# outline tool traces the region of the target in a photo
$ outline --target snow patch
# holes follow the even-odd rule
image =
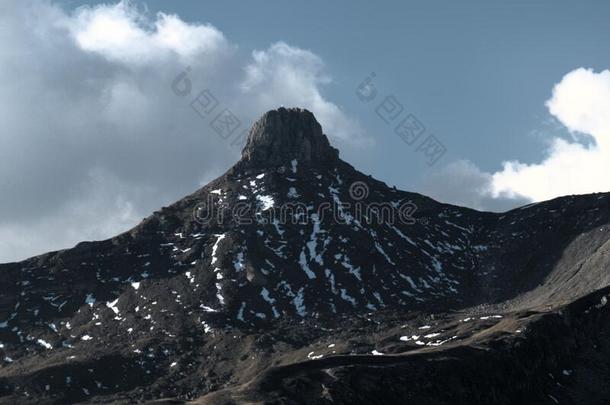
[[[288,198],[296,198],[300,197],[299,193],[297,192],[295,187],[290,187],[288,192],[287,195]]]
[[[315,279],[316,277],[315,273],[310,269],[307,260],[306,255],[304,250],[302,250],[300,255],[299,262],[301,266],[301,267],[308,277],[310,279]]]
[[[237,319],[243,322],[245,322],[244,317],[244,312],[246,305],[245,301],[244,303],[243,301],[237,315]]]
[[[299,316],[304,317],[307,315],[305,303],[304,305],[304,287],[302,287],[298,292],[293,301],[292,301]]]
[[[259,202],[261,205],[261,210],[264,211],[274,207],[275,203],[275,202],[272,196],[266,195],[257,195],[256,198]]]
[[[118,297],[115,301],[111,302],[107,302],[106,305],[109,308],[116,314],[119,314],[119,310],[117,306],[119,299]]]
[[[85,299],[85,303],[91,307],[95,304],[96,300],[93,296],[92,294],[87,294],[87,295]]]
[[[48,350],[52,349],[54,347],[51,344],[42,339],[38,339],[37,342],[38,344],[42,346]]]
[[[270,304],[274,304],[276,301],[276,300],[270,297],[270,295],[269,291],[265,288],[263,287],[260,293],[264,300]]]

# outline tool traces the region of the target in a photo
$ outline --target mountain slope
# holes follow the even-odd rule
[[[192,399],[212,392],[200,401],[222,402],[239,395],[302,402],[305,391],[315,404],[328,400],[366,403],[365,395],[379,396],[379,392],[349,381],[371,377],[370,367],[388,366],[388,378],[407,364],[448,356],[475,368],[489,360],[487,352],[473,348],[488,345],[510,346],[522,340],[534,347],[550,340],[541,325],[561,323],[561,311],[572,311],[578,299],[602,302],[597,291],[609,285],[610,194],[566,197],[494,215],[440,203],[419,194],[398,191],[361,173],[340,159],[312,114],[302,109],[281,109],[268,112],[253,127],[240,161],[222,176],[191,195],[151,215],[131,231],[103,242],[83,242],[74,248],[0,266],[0,394],[7,402],[48,401],[64,402],[173,397]],[[506,388],[497,387],[499,398],[533,395],[526,387],[514,388],[520,376],[506,379]],[[560,329],[566,336],[607,332],[598,320],[585,328],[577,324]],[[327,393],[320,387],[320,365],[341,372]],[[506,349],[497,356],[505,366],[530,354]],[[543,352],[535,370],[544,378],[555,364]],[[474,396],[471,382],[453,388]],[[410,394],[398,388],[388,404]],[[374,351],[396,353],[397,359],[370,353]],[[393,382],[399,386],[414,377],[408,374]],[[606,318],[605,307],[599,307],[597,318]],[[481,404],[493,397],[479,396]]]

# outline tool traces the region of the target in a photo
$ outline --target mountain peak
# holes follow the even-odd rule
[[[338,150],[331,146],[326,135],[323,134],[321,126],[311,112],[305,109],[280,107],[280,108],[266,112],[251,128],[247,142],[242,152],[242,162],[255,166],[270,166],[284,164],[296,158],[301,163],[310,164],[335,162],[338,158]]]
[[[610,236],[610,193],[565,197],[501,213],[483,213],[437,202],[424,196],[397,190],[360,172],[341,160],[310,111],[283,108],[268,112],[254,125],[238,166],[196,192],[150,216],[136,228],[106,241],[80,243],[74,248],[35,257],[19,263],[0,264],[0,403],[107,403],[179,401],[211,404],[262,403],[368,403],[375,397],[378,403],[447,403],[447,392],[456,398],[455,403],[532,403],[553,402],[608,404],[609,384],[582,385],[583,377],[602,370],[596,381],[610,381],[610,279],[608,251]],[[457,366],[464,378],[454,378]]]

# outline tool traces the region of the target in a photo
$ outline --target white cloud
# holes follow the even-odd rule
[[[484,210],[501,211],[530,202],[537,202],[567,195],[610,191],[610,106],[610,71],[606,70],[599,73],[589,69],[579,68],[565,75],[559,83],[554,86],[552,97],[545,103],[551,115],[572,132],[572,139],[567,140],[558,136],[549,139],[546,156],[541,162],[529,164],[518,161],[505,161],[501,170],[493,173],[484,172],[471,162],[463,161],[455,162],[426,177],[426,183],[422,185],[423,190],[439,200]]]
[[[178,16],[159,13],[154,22],[150,21],[128,2],[123,1],[113,6],[103,5],[79,10],[72,16],[65,20],[65,25],[74,37],[80,48],[86,51],[95,52],[111,60],[134,64],[147,64],[176,56],[185,59],[204,54],[215,54],[230,47],[222,32],[208,24],[189,24],[182,21]]]
[[[591,69],[579,68],[565,75],[561,82],[555,86],[552,97],[547,103],[550,113],[556,117],[571,130],[593,135],[597,143],[607,147],[610,142],[610,70],[605,70],[597,74]]]
[[[266,110],[284,104],[308,107],[320,117],[329,136],[342,136],[358,126],[335,105],[322,96],[321,88],[329,82],[322,60],[314,53],[281,43],[251,54],[229,41],[220,30],[209,24],[185,22],[175,15],[161,13],[151,16],[126,2],[79,8],[69,12],[46,0],[25,0],[0,3],[0,121],[3,125],[0,140],[0,262],[22,259],[27,256],[72,245],[83,239],[102,239],[126,230],[149,213],[193,191],[203,179],[209,179],[221,173],[238,158],[239,151],[210,128],[211,117],[201,118],[188,104],[203,89],[210,89],[220,104],[214,115],[222,108],[230,108],[242,122],[241,132]],[[188,67],[193,92],[187,97],[178,97],[170,89],[174,78]]]
[[[256,105],[261,106],[265,109],[276,108],[279,104],[289,106],[300,106],[311,110],[320,122],[325,132],[341,140],[361,144],[366,144],[371,142],[357,122],[351,119],[335,104],[324,98],[320,90],[321,85],[329,83],[331,79],[325,74],[323,61],[316,55],[310,51],[293,47],[283,42],[277,42],[264,51],[254,51],[252,55],[253,61],[246,68],[246,76],[240,86],[244,92],[257,100]]]
[[[610,71],[595,72],[591,70],[580,68],[569,73],[554,87],[552,98],[546,102],[549,112],[570,130],[578,133],[574,134],[574,139],[569,141],[558,137],[552,139],[546,157],[542,162],[534,164],[526,164],[516,161],[505,162],[503,170],[493,174],[492,191],[494,196],[505,195],[509,196],[522,195],[534,201],[546,200],[559,196],[573,194],[583,194],[610,190],[610,113]],[[583,136],[588,134],[591,138]]]

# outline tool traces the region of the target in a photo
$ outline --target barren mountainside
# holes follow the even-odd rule
[[[46,254],[17,263],[0,265],[0,403],[146,402],[165,398],[209,404],[257,403],[428,404],[610,404],[610,269],[610,194],[569,196],[497,214],[444,204],[419,194],[401,191],[361,173],[340,158],[312,114],[306,110],[282,108],[265,113],[253,126],[240,161],[219,178],[189,196],[152,214],[132,230],[106,241],[81,243],[71,249]]]

